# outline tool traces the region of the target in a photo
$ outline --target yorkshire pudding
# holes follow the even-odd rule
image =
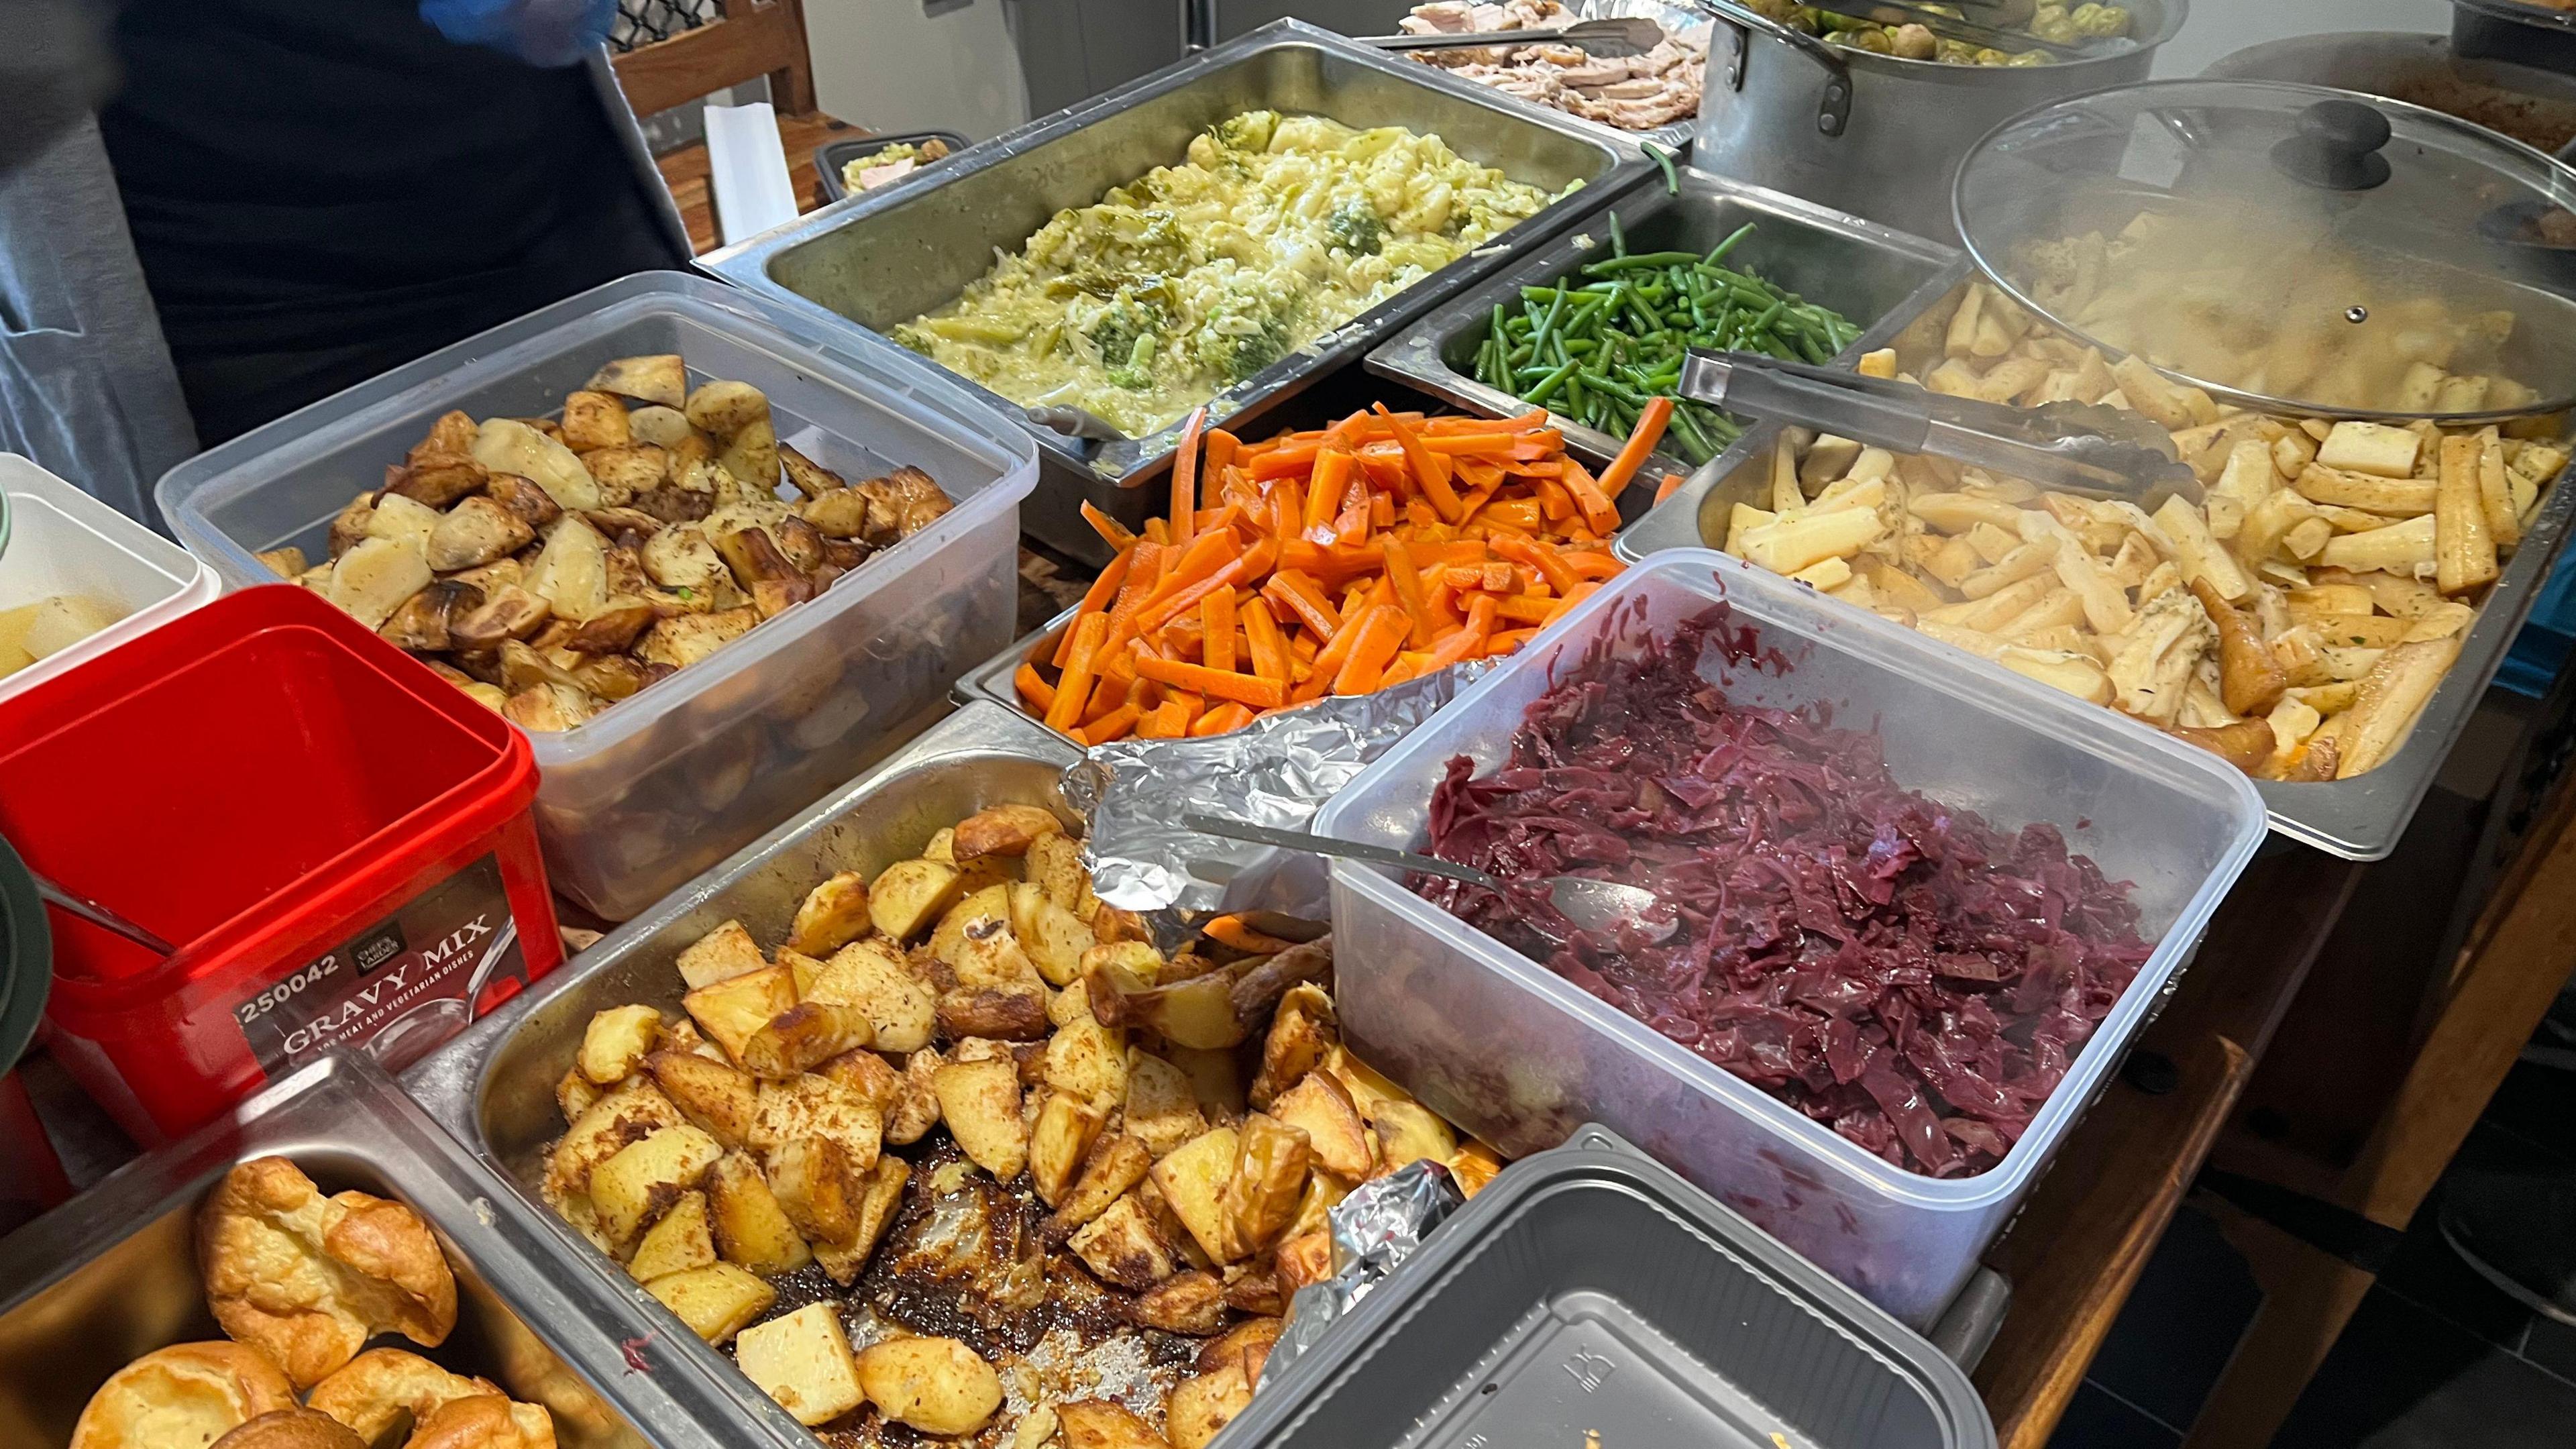
[[[299,1388],[309,1388],[350,1362],[370,1336],[396,1331],[422,1346],[436,1346],[453,1330],[456,1313],[455,1281],[433,1233],[406,1205],[351,1190],[325,1197],[305,1174],[284,1158],[268,1157],[234,1167],[204,1205],[198,1220],[199,1257],[210,1307],[228,1336],[266,1352]]]
[[[368,1449],[367,1444],[346,1426],[324,1414],[307,1409],[288,1409],[262,1414],[221,1437],[210,1449]]]
[[[492,1449],[553,1449],[555,1440],[550,1416],[541,1407],[513,1402],[491,1381],[457,1375],[403,1349],[375,1349],[362,1354],[314,1387],[308,1406],[338,1420],[371,1444],[380,1442],[407,1411],[415,1427],[406,1449],[464,1449],[482,1445]]]
[[[95,1392],[74,1428],[69,1449],[200,1449],[257,1417],[295,1406],[294,1389],[280,1369],[255,1349],[231,1341],[178,1344],[140,1357],[115,1373]]]

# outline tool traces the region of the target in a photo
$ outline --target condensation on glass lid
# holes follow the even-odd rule
[[[1973,257],[2008,294],[2078,340],[2141,359],[2226,401],[2281,414],[2468,422],[2558,411],[2576,401],[2576,301],[2543,289],[2531,248],[2511,245],[2491,222],[2502,211],[2576,201],[2576,172],[2481,128],[2405,103],[2312,86],[2250,81],[2176,81],[2114,88],[2031,111],[1986,138],[1964,163],[1953,194],[1957,220]]]

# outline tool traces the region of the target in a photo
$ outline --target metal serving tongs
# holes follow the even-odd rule
[[[1361,43],[1392,52],[1477,48],[1515,49],[1545,43],[1561,43],[1576,46],[1597,57],[1612,58],[1646,54],[1665,39],[1664,26],[1648,17],[1607,17],[1583,20],[1566,26],[1479,32],[1451,32],[1363,37]]]
[[[1903,0],[1872,0],[1852,13],[1881,24],[1908,22],[1922,25],[1940,38],[2003,51],[2037,50],[2061,59],[2086,58],[2096,53],[2078,45],[2053,41],[2025,32],[1989,26]]]
[[[2151,512],[2171,496],[2202,503],[2204,490],[2181,460],[2169,434],[2146,419],[2118,409],[2070,401],[2020,408],[1939,394],[1905,383],[1736,352],[1721,353],[1694,348],[1687,357],[1676,392],[1681,398],[1750,415],[1798,424],[1901,454],[1924,452],[2075,495],[2133,502]]]

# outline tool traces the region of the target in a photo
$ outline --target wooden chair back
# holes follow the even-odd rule
[[[635,113],[650,116],[763,75],[768,78],[772,103],[780,116],[803,115],[816,107],[802,0],[724,0],[722,19],[615,56],[613,67]]]

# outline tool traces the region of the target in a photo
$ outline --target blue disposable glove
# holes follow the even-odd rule
[[[579,63],[590,50],[606,38],[615,15],[615,0],[420,0],[420,15],[449,41],[497,49],[538,67],[562,67]]]

